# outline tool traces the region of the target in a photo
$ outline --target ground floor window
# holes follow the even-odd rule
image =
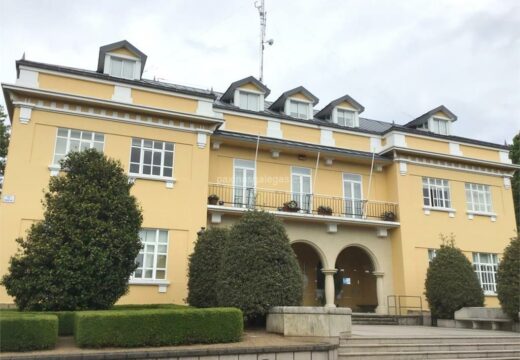
[[[166,276],[167,251],[168,247],[168,231],[159,229],[142,229],[139,233],[140,238],[142,243],[142,247],[136,259],[138,266],[132,277],[135,279],[158,280],[164,280]]]
[[[473,253],[473,266],[485,294],[496,294],[496,276],[498,264],[498,258],[496,254],[486,253]]]

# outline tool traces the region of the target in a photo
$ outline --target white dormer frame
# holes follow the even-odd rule
[[[241,88],[240,87],[236,89],[235,88],[233,102],[235,106],[240,107],[240,93],[247,93],[252,94],[259,95],[259,111],[264,111],[265,109],[265,101],[264,99],[265,95],[263,92],[254,90]]]
[[[352,108],[343,107],[339,106],[337,106],[333,108],[332,115],[332,122],[336,124],[338,124],[338,109],[346,111],[350,111],[350,112],[354,113],[354,127],[359,127],[359,112],[356,110]]]
[[[290,106],[290,102],[292,101],[307,104],[307,109],[308,107],[307,114],[307,118],[302,120],[311,120],[314,118],[313,107],[313,103],[310,101],[292,97],[290,97],[286,99],[284,106],[284,112],[287,116],[291,116]]]
[[[447,134],[440,134],[443,135],[451,135],[451,126],[452,120],[446,117],[436,116],[431,116],[428,120],[428,130],[432,132],[437,133],[432,130],[433,128],[433,121],[435,120],[446,121],[447,127]]]
[[[105,55],[104,70],[104,74],[110,75],[111,73],[111,58],[115,58],[125,60],[130,60],[135,62],[133,78],[129,80],[139,80],[141,77],[141,69],[142,65],[139,57],[134,57],[122,54],[107,52]]]

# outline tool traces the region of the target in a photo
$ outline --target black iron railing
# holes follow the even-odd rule
[[[390,221],[398,221],[398,204],[378,201],[356,200],[345,198],[303,193],[295,193],[283,191],[262,189],[256,189],[252,187],[244,187],[219,184],[209,184],[209,204],[231,207],[280,211],[313,214],[328,216],[345,217],[356,219],[367,219]]]

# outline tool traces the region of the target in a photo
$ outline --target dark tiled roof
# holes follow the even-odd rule
[[[221,100],[229,102],[229,101],[233,100],[234,94],[235,89],[243,85],[250,83],[254,84],[261,89],[264,93],[264,97],[267,97],[270,93],[270,89],[254,77],[252,75],[237,81],[233,82],[229,87],[220,97]]]
[[[457,116],[453,113],[446,107],[443,105],[441,105],[429,111],[404,125],[406,127],[411,127],[413,128],[423,124],[424,123],[428,121],[428,119],[440,111],[446,113],[448,116],[452,121],[456,121],[457,120]]]
[[[332,101],[321,110],[314,115],[318,118],[323,118],[321,119],[329,118],[332,113],[333,109],[338,105],[346,101],[350,103],[359,112],[357,113],[361,113],[364,111],[364,107],[359,103],[351,97],[349,95],[345,95],[341,97]]]
[[[94,71],[63,66],[43,63],[26,60],[19,60],[15,63],[18,71],[19,66],[28,66],[53,71],[62,72],[67,74],[83,76],[104,80],[112,81],[132,85],[152,88],[165,91],[170,91],[195,96],[215,99],[216,95],[210,90],[204,90],[187,86],[169,83],[146,79],[136,80],[132,80],[121,78],[113,77],[109,75]]]
[[[133,45],[126,40],[122,40],[117,42],[105,45],[100,47],[98,62],[98,66],[97,71],[102,73],[104,68],[105,57],[106,53],[116,49],[125,48],[136,55],[140,59],[141,63],[141,74],[143,72],[147,58],[147,56]]]
[[[281,94],[279,98],[269,105],[269,109],[277,111],[283,109],[286,99],[292,95],[299,93],[303,93],[306,96],[312,101],[313,105],[316,105],[319,101],[319,99],[309,91],[305,88],[302,86],[300,86],[293,89],[287,91]]]
[[[373,155],[373,153],[348,149],[326,146],[306,143],[289,140],[260,136],[260,140],[262,144],[269,144],[275,146],[283,147],[298,148],[315,152],[318,151],[326,153],[332,153],[340,155],[371,159]],[[233,132],[222,130],[217,130],[214,134],[215,136],[219,136],[230,139],[240,140],[253,143],[257,143],[258,136],[248,134]],[[374,155],[374,160],[386,162],[391,161],[387,158],[379,155]]]

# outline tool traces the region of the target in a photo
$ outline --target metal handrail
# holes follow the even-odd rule
[[[294,212],[342,217],[349,217],[357,219],[369,218],[386,221],[397,221],[397,217],[398,205],[394,203],[383,202],[379,201],[353,200],[340,197],[329,196],[325,196],[317,194],[297,193],[278,190],[259,189],[252,186],[235,186],[224,184],[219,184],[209,183],[209,194],[218,196],[220,204],[226,206],[256,209]],[[296,208],[291,208],[284,206],[287,202],[296,201]],[[324,208],[329,211],[324,211]]]
[[[389,313],[392,308],[396,311],[394,315],[398,315],[401,316],[402,314],[402,309],[419,309],[419,310],[421,314],[423,310],[422,303],[422,297],[420,296],[404,295],[388,295],[387,298],[388,309],[389,315],[393,315]],[[402,306],[401,301],[401,299],[405,298],[410,298],[419,299],[419,306]],[[391,304],[390,299],[393,299],[394,306],[389,305]]]

